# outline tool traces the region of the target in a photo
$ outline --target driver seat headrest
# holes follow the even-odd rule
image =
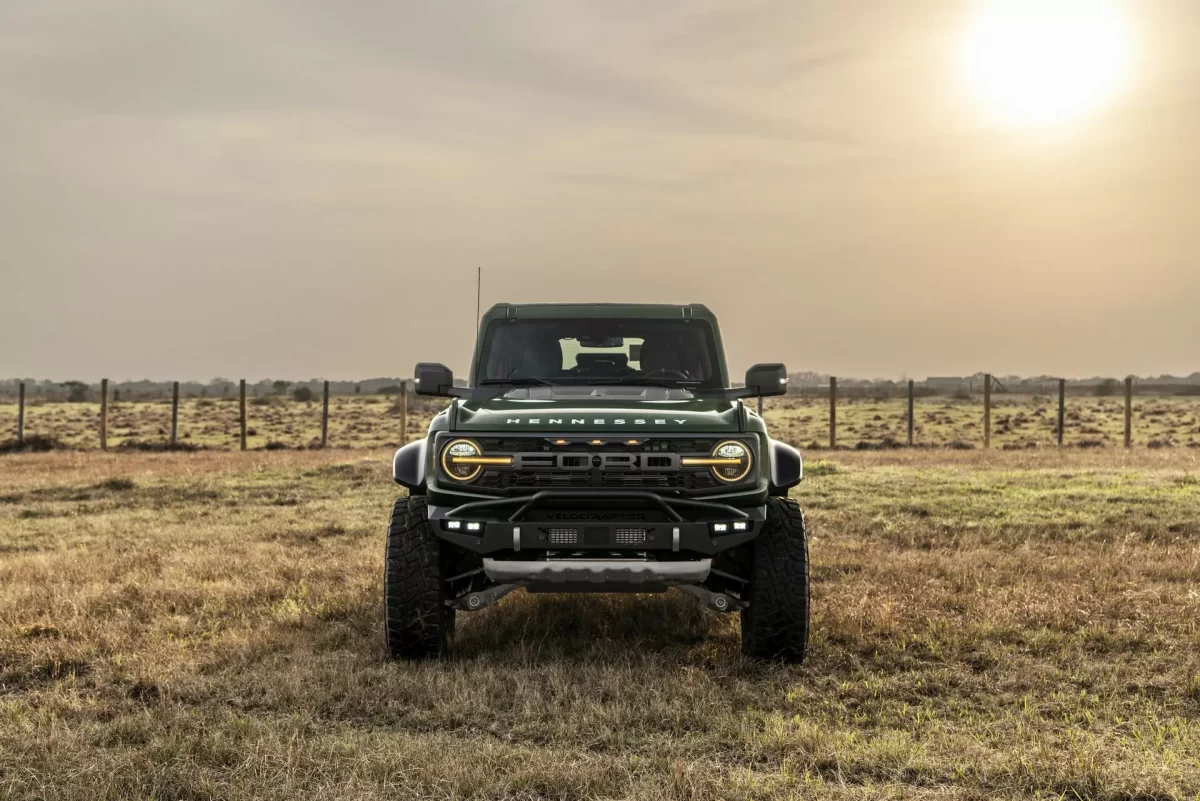
[[[665,371],[680,372],[681,368],[678,346],[665,338],[653,339],[647,338],[641,346],[640,359],[642,373],[648,373],[665,370]]]

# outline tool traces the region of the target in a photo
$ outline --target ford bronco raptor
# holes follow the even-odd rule
[[[431,422],[427,438],[402,446],[394,456],[393,479],[409,491],[395,502],[387,537],[384,588],[386,645],[393,658],[428,658],[447,654],[457,611],[481,610],[520,586],[531,592],[661,592],[675,586],[717,612],[740,612],[743,652],[751,657],[799,662],[805,656],[809,623],[809,568],[804,516],[787,492],[802,479],[800,452],[769,437],[763,420],[742,399],[786,393],[787,372],[782,364],[759,364],[747,370],[744,387],[730,388],[716,316],[702,305],[498,305],[482,317],[468,387],[456,386],[451,370],[440,364],[417,364],[416,393],[453,399]]]

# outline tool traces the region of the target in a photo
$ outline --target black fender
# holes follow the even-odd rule
[[[397,450],[393,462],[393,477],[395,482],[409,489],[412,494],[423,494],[425,489],[425,472],[427,445],[425,438],[407,444]]]
[[[801,454],[798,449],[780,441],[770,440],[770,456],[769,493],[773,495],[786,495],[788,489],[800,483],[803,477],[803,463]]]

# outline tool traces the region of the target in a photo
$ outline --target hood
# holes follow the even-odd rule
[[[459,401],[454,430],[467,432],[621,433],[727,433],[740,431],[738,402],[720,398],[691,397],[632,401],[628,398],[544,399],[505,396],[483,400]]]

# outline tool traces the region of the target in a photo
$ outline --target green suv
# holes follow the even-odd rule
[[[395,502],[387,537],[385,575],[385,630],[388,653],[397,659],[445,656],[452,638],[456,612],[483,609],[520,586],[531,592],[661,592],[674,586],[717,612],[740,612],[743,652],[750,657],[801,662],[808,642],[810,569],[803,511],[787,494],[803,477],[799,451],[769,437],[763,420],[742,399],[786,393],[786,368],[780,364],[760,364],[748,369],[744,387],[730,388],[717,318],[703,305],[568,304],[500,305],[491,308],[481,321],[468,387],[456,386],[450,369],[441,364],[417,364],[416,393],[454,399],[431,423],[427,438],[401,447],[394,457],[393,478],[409,492]]]

